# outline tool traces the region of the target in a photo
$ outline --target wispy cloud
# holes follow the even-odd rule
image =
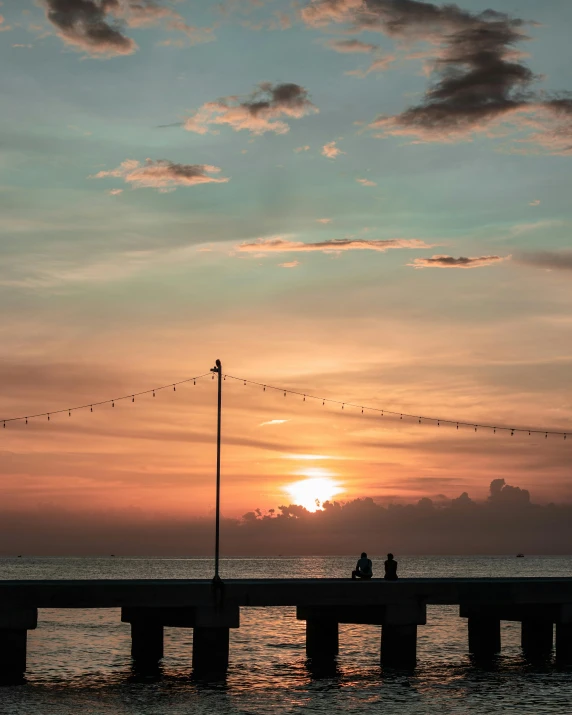
[[[284,419],[274,419],[267,421],[263,422],[258,426],[269,426],[280,425],[288,422],[290,420]]]
[[[122,194],[124,190],[119,188],[116,188],[108,190],[107,189],[106,193],[111,196],[117,196]]]
[[[539,206],[541,203],[541,201],[537,199],[530,202],[529,205],[533,207]]]
[[[396,57],[392,55],[387,55],[374,60],[373,60],[369,66],[364,69],[358,68],[358,69],[346,71],[344,74],[350,76],[356,76],[363,79],[372,73],[385,71],[396,59]]]
[[[339,53],[350,54],[370,54],[379,49],[377,45],[363,42],[354,38],[350,39],[331,39],[326,42],[326,45],[331,49]]]
[[[294,268],[298,266],[299,264],[300,266],[299,261],[295,260],[296,261],[287,262],[279,264],[279,267],[288,268]]]
[[[382,252],[392,249],[422,249],[434,247],[439,244],[428,244],[418,239],[405,239],[401,238],[381,240],[347,239],[334,239],[312,243],[306,243],[288,240],[281,237],[272,237],[268,238],[261,238],[253,242],[246,242],[239,244],[235,249],[241,252],[262,253],[307,252],[337,252],[355,250],[366,250]]]
[[[310,150],[310,146],[309,145],[306,145],[295,148],[293,151],[296,153],[306,152],[306,151]]]
[[[514,259],[517,263],[538,268],[547,270],[566,271],[572,271],[572,249],[565,250],[547,251],[521,251],[515,254]]]
[[[11,31],[12,27],[6,24],[4,16],[0,14],[0,32]],[[15,46],[20,46],[18,45],[12,45]]]
[[[100,171],[91,178],[123,178],[125,182],[130,184],[135,188],[156,188],[160,190],[167,190],[174,189],[179,186],[191,186],[208,183],[227,183],[230,178],[211,176],[217,174],[222,170],[218,167],[209,165],[192,165],[176,163],[166,160],[160,160],[154,161],[148,158],[143,165],[139,161],[128,159],[115,169],[107,171]]]
[[[510,259],[512,256],[494,256],[466,257],[456,257],[445,255],[435,255],[430,258],[417,258],[407,265],[416,268],[459,268],[464,269],[480,267],[496,264]]]
[[[370,180],[363,178],[357,178],[356,181],[357,182],[361,184],[363,186],[369,187],[373,187],[377,186],[377,183],[371,180]]]
[[[292,83],[272,84],[267,81],[258,85],[257,89],[243,100],[235,96],[227,97],[205,104],[184,122],[185,130],[203,134],[213,131],[212,127],[229,126],[236,131],[246,130],[256,135],[272,132],[279,134],[286,134],[291,127],[281,118],[300,118],[319,111],[317,107],[310,101],[308,91],[299,85]]]
[[[333,221],[332,220],[331,218],[318,218],[320,219],[316,219],[316,222],[323,224],[329,224]]]
[[[336,141],[332,141],[325,144],[322,148],[322,155],[328,158],[333,159],[337,158],[340,154],[346,154],[336,145]]]

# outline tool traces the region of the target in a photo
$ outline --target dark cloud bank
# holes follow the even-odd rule
[[[424,42],[432,46],[432,81],[421,102],[394,116],[379,116],[369,127],[380,131],[380,135],[412,135],[424,141],[454,141],[477,132],[489,131],[500,122],[508,122],[530,132],[526,140],[550,152],[566,154],[572,151],[572,97],[568,94],[547,94],[536,89],[535,84],[540,78],[523,62],[525,56],[517,46],[529,38],[527,31],[534,23],[490,9],[480,13],[472,13],[454,4],[440,5],[412,0],[311,0],[302,11],[303,20],[313,28],[342,24],[355,33],[365,31],[382,33],[401,43]]]
[[[486,502],[476,503],[465,493],[454,499],[422,499],[415,504],[383,506],[370,498],[358,499],[346,503],[326,502],[322,512],[309,513],[303,507],[291,505],[264,514],[259,510],[249,512],[240,519],[222,519],[222,550],[225,555],[340,555],[360,553],[363,549],[378,557],[390,550],[400,554],[514,554],[521,551],[528,554],[572,554],[572,505],[537,505],[532,502],[528,491],[505,484],[504,479],[495,479],[490,486],[490,496]],[[0,512],[0,555],[99,555],[194,556],[213,553],[214,518],[187,520],[173,518],[156,518],[139,512],[96,514],[61,512],[47,508],[35,513]]]

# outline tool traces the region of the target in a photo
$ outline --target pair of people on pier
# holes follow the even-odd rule
[[[361,556],[356,565],[356,569],[352,573],[352,579],[354,580],[359,579],[368,580],[372,578],[373,574],[372,560],[367,557],[367,553],[362,552]],[[397,572],[397,563],[394,558],[392,553],[387,553],[387,559],[384,563],[385,574],[384,575],[384,579],[394,581],[398,579]]]

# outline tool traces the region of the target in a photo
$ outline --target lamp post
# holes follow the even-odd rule
[[[220,466],[221,444],[221,419],[222,397],[222,368],[221,361],[217,359],[215,363],[215,367],[211,368],[211,372],[218,374],[218,403],[217,426],[217,455],[216,478],[216,506],[215,529],[215,553],[214,574],[213,581],[218,582],[221,580],[219,574],[220,529]]]

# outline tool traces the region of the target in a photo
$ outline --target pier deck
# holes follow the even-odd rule
[[[74,609],[120,608],[122,620],[131,624],[133,658],[138,664],[155,665],[163,655],[163,627],[193,628],[193,667],[195,671],[224,671],[229,661],[229,628],[239,628],[241,607],[296,606],[298,619],[306,621],[306,648],[308,657],[314,660],[332,659],[338,653],[338,623],[381,625],[381,663],[386,666],[413,667],[416,659],[417,626],[426,624],[426,605],[459,605],[459,615],[468,621],[469,650],[477,656],[490,657],[500,650],[500,621],[505,620],[522,622],[522,650],[531,657],[545,657],[552,652],[556,623],[556,655],[560,661],[572,661],[572,578],[404,578],[392,583],[378,578],[370,581],[354,581],[347,579],[232,579],[216,584],[209,580],[22,580],[0,581],[0,679],[21,677],[26,668],[26,631],[36,628],[38,609]]]

